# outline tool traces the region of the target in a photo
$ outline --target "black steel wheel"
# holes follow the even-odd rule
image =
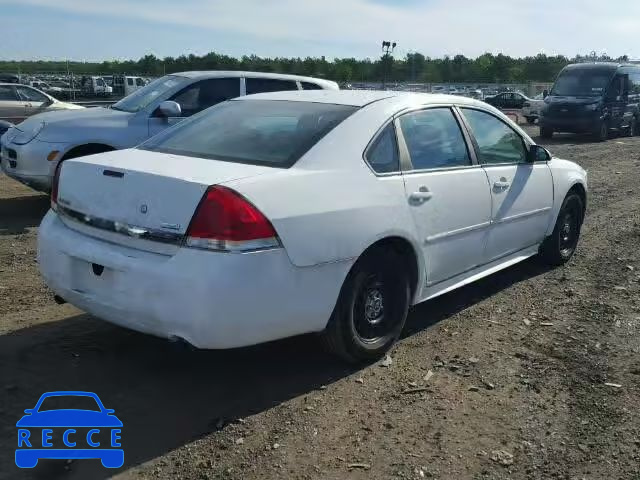
[[[392,250],[377,249],[367,253],[358,261],[349,274],[341,290],[338,301],[328,325],[322,336],[323,342],[329,351],[352,363],[372,361],[382,357],[398,339],[405,324],[410,302],[410,285],[404,258]]]

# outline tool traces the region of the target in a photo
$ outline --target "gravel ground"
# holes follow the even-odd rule
[[[550,270],[540,267],[534,259],[412,309],[404,338],[391,353],[392,362],[353,370],[324,355],[310,338],[298,338],[253,348],[222,352],[193,351],[101,322],[67,305],[57,306],[39,278],[34,258],[37,226],[48,207],[48,199],[0,176],[0,478],[100,479],[115,474],[121,479],[345,479],[429,478],[446,479],[640,479],[640,339],[640,186],[640,138],[618,138],[598,145],[576,136],[561,136],[547,144],[557,156],[573,160],[589,170],[590,194],[587,218],[577,255],[566,267]],[[18,471],[13,462],[16,433],[15,423],[45,390],[94,390],[124,423],[125,468],[115,471],[102,468],[98,461],[43,461],[32,471]]]

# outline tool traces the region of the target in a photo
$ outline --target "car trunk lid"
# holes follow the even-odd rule
[[[135,248],[171,255],[180,245],[195,211],[209,186],[272,172],[273,168],[131,149],[101,154],[65,161],[60,173],[57,203],[60,216],[68,226],[87,234]]]

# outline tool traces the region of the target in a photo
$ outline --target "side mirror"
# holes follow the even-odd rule
[[[52,98],[48,98],[46,102],[43,103],[42,107],[48,107],[54,104],[55,102]]]
[[[25,408],[24,413],[28,414],[32,414],[34,410],[32,409],[26,409]]]
[[[544,98],[548,97],[549,93],[549,91],[545,89],[543,92],[543,98]]]
[[[527,159],[528,163],[542,162],[546,162],[552,159],[551,155],[544,147],[537,145],[531,145],[528,152]]]
[[[182,113],[180,104],[174,101],[163,101],[158,108],[159,115],[167,118],[176,117],[181,117]]]
[[[116,412],[115,411],[114,409],[105,409],[104,413],[108,414],[112,414]]]

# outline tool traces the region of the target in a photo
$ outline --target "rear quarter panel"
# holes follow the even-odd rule
[[[357,112],[332,131],[291,168],[266,175],[230,182],[229,186],[238,190],[256,205],[272,222],[293,264],[303,267],[358,258],[367,247],[384,237],[401,236],[413,244],[416,256],[422,252],[416,240],[417,236],[406,198],[402,175],[376,176],[364,161],[363,154],[371,138],[397,110],[381,106]]]

